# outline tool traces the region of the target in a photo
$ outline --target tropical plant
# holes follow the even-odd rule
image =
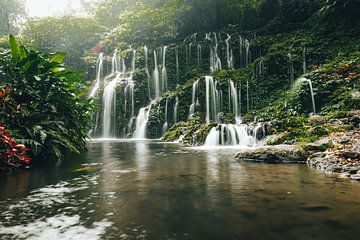
[[[30,154],[37,159],[61,158],[64,153],[69,152],[73,152],[78,153],[80,150],[85,148],[86,138],[86,128],[88,123],[91,104],[84,96],[86,87],[82,82],[83,72],[76,71],[65,67],[61,62],[65,56],[63,53],[47,55],[33,50],[28,50],[23,46],[18,44],[13,36],[10,36],[10,44],[11,52],[7,51],[0,54],[0,86],[2,85],[6,92],[6,97],[3,99],[0,117],[0,124],[6,124],[15,134],[18,139],[32,150]]]
[[[14,140],[10,135],[10,131],[7,131],[4,126],[0,126],[0,171],[5,170],[14,169],[27,166],[30,162],[31,160],[32,159],[27,156],[27,151],[30,150],[23,145],[16,144]]]

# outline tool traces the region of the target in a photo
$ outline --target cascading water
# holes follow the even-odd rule
[[[247,112],[251,111],[250,110],[250,103],[249,88],[249,82],[247,79],[246,84],[246,93],[247,107]]]
[[[250,43],[248,39],[245,39],[245,64],[246,66],[251,63],[251,59],[250,48]]]
[[[148,66],[148,50],[147,46],[144,46],[144,57],[145,71],[147,76],[148,88],[148,94],[151,101],[151,80],[150,80],[151,78]]]
[[[220,124],[216,127],[212,128],[205,141],[204,146],[208,147],[219,146],[237,146],[252,147],[256,145],[256,134],[252,134],[247,125],[224,124]]]
[[[232,50],[230,48],[230,43],[231,37],[228,33],[227,36],[227,37],[225,41],[226,45],[226,55],[227,65],[228,69],[232,69],[233,67],[233,57]]]
[[[176,68],[176,75],[177,83],[179,83],[180,77],[180,73],[179,58],[179,54],[178,45],[175,50],[175,54]]]
[[[160,99],[160,83],[159,70],[157,62],[157,54],[155,50],[154,53],[154,63],[153,80],[155,90],[154,99],[154,100],[159,101]]]
[[[141,108],[138,115],[136,119],[136,129],[134,133],[134,138],[137,139],[146,139],[146,133],[147,125],[149,118],[150,113],[152,104],[151,106],[150,104],[149,106]]]
[[[238,93],[235,86],[234,82],[231,80],[229,80],[229,87],[230,89],[229,94],[231,101],[232,104],[231,104],[233,112],[234,116],[235,114],[235,119],[237,124],[241,123],[241,116],[239,112],[238,97]]]
[[[209,76],[206,76],[205,78],[206,90],[206,123],[208,123],[208,124],[212,121],[218,122],[218,116],[217,101],[218,103],[217,92],[215,86],[216,84],[213,77]]]
[[[162,133],[165,134],[165,133],[168,129],[168,108],[169,98],[166,98],[165,108],[164,119],[164,124],[162,129]]]
[[[200,66],[202,59],[202,46],[199,44],[198,43],[197,50],[197,65],[199,69],[200,67]]]
[[[308,83],[310,88],[310,92],[312,101],[313,110],[313,114],[316,115],[316,107],[315,103],[314,94],[312,82],[310,79],[306,79]]]
[[[161,86],[162,94],[166,92],[167,90],[168,79],[167,75],[166,62],[166,58],[167,46],[164,46],[162,51],[162,55],[163,59],[162,66],[161,83]]]
[[[211,34],[209,35],[212,43],[212,46],[210,46],[210,71],[212,72],[223,69],[222,68],[222,66],[221,61],[218,55],[218,41],[217,34],[215,33],[213,33],[213,39],[211,39]]]
[[[199,104],[199,102],[197,96],[198,88],[199,84],[199,80],[198,80],[194,82],[192,88],[192,104],[190,106],[189,110],[189,114],[188,119],[191,119],[193,116],[195,112],[197,104],[198,106]]]
[[[114,121],[116,113],[116,87],[118,83],[120,77],[120,73],[118,73],[116,77],[114,79],[107,83],[104,89],[103,98],[103,133],[102,137],[105,138],[110,138],[115,136],[115,126]]]
[[[174,110],[174,114],[173,119],[174,119],[174,123],[177,123],[178,121],[178,111],[179,103],[179,99],[177,96],[175,100]]]
[[[104,57],[103,53],[100,53],[99,56],[97,63],[96,70],[96,80],[94,85],[89,95],[90,98],[94,98],[96,95],[100,87],[101,81],[101,79],[103,75],[103,68]]]

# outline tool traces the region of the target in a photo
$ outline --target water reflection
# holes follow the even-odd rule
[[[49,239],[66,239],[72,231],[79,239],[216,239],[356,239],[360,232],[357,226],[360,219],[360,184],[351,184],[311,171],[302,165],[277,165],[238,163],[233,157],[236,151],[229,149],[204,150],[181,147],[176,145],[142,141],[127,142],[121,141],[97,141],[89,144],[89,151],[76,158],[72,157],[59,165],[13,174],[7,174],[0,178],[0,239],[17,239],[26,238],[30,236],[43,237],[45,233],[54,234]]]

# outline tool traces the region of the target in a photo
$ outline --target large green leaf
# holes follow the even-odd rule
[[[14,36],[12,35],[10,35],[9,38],[9,42],[12,55],[13,59],[17,62],[19,62],[21,59],[21,53],[20,46],[17,42]]]
[[[65,56],[65,53],[58,53],[58,54],[51,58],[50,60],[51,62],[60,63],[58,64],[62,63],[63,60]]]

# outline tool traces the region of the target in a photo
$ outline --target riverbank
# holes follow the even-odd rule
[[[360,129],[349,131],[334,133],[327,137],[313,143],[298,145],[281,145],[265,146],[254,149],[250,149],[239,152],[235,157],[238,161],[248,161],[270,163],[306,163],[309,167],[325,173],[334,175],[339,178],[348,178],[355,181],[360,181]]]

